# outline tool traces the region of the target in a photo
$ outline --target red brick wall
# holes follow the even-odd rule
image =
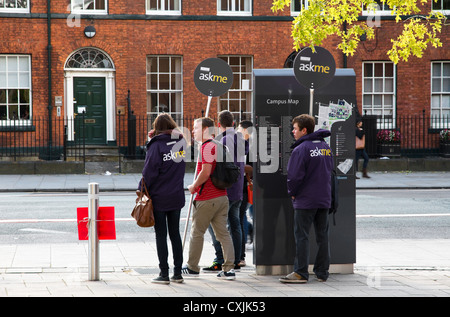
[[[281,68],[288,55],[292,52],[291,21],[271,21],[267,18],[260,21],[248,21],[237,19],[233,21],[221,20],[166,20],[148,19],[116,20],[99,18],[81,19],[81,27],[68,27],[65,17],[70,0],[52,0],[52,12],[59,15],[52,20],[52,105],[56,96],[64,96],[64,64],[69,55],[77,49],[88,46],[100,48],[110,55],[115,65],[116,105],[126,105],[127,89],[131,90],[132,107],[137,114],[144,114],[146,110],[146,56],[152,54],[174,54],[183,56],[183,95],[184,113],[196,114],[206,105],[206,98],[196,90],[192,77],[195,67],[205,58],[226,54],[250,55],[254,57],[254,68]],[[30,54],[32,59],[33,114],[39,116],[47,116],[47,20],[43,18],[22,18],[0,17],[0,23],[2,31],[0,46],[0,53],[21,54]],[[438,49],[429,49],[421,60],[412,56],[408,63],[400,62],[397,67],[397,113],[416,112],[423,109],[430,110],[430,60],[450,60],[449,39],[449,27],[445,26],[442,33],[443,47]],[[398,25],[391,21],[382,21],[382,27],[377,29],[377,39],[362,43],[355,54],[347,58],[348,67],[354,68],[356,73],[358,107],[361,112],[361,61],[389,60],[386,53],[390,46],[390,38],[399,32]],[[215,17],[217,13],[216,1],[193,0],[182,2],[182,15],[193,16],[198,15]],[[145,17],[145,1],[128,1],[108,0],[108,14],[133,14]],[[275,14],[270,11],[271,0],[253,1],[253,16],[290,16],[289,8]],[[336,48],[339,41],[335,38],[330,38],[325,45],[332,53],[336,60],[337,67],[343,67],[344,56]],[[47,9],[45,0],[31,1],[31,12],[45,14]],[[93,39],[86,38],[83,33],[84,27],[92,23],[98,32]],[[216,100],[213,100],[211,112],[216,111]]]

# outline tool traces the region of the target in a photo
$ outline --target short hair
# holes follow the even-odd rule
[[[247,129],[252,126],[253,126],[253,123],[251,121],[247,120],[244,120],[239,123],[239,124],[242,128]]]
[[[157,116],[153,123],[153,128],[155,132],[155,135],[158,135],[168,130],[172,130],[178,127],[176,123],[170,115],[165,113],[162,113]]]
[[[233,126],[234,118],[231,112],[227,110],[224,110],[219,113],[218,120],[221,126],[225,128],[231,127]]]
[[[207,117],[203,117],[195,119],[195,121],[200,121],[202,126],[202,131],[205,128],[214,128],[214,122],[211,118]]]
[[[301,131],[304,128],[308,129],[307,130],[307,134],[313,133],[315,128],[315,121],[314,117],[311,116],[306,114],[302,114],[302,115],[297,116],[293,119],[292,124],[293,126],[296,122],[298,126]]]

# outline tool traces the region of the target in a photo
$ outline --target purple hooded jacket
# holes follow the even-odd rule
[[[334,164],[331,150],[324,138],[330,136],[331,132],[327,130],[320,129],[312,133],[305,135],[296,141],[292,147],[294,148],[288,163],[287,172],[287,186],[289,196],[294,197],[292,201],[294,209],[303,209],[330,208],[331,202],[331,174]]]
[[[165,211],[180,210],[185,204],[184,182],[186,151],[186,142],[181,133],[176,130],[154,136],[147,145],[147,150],[145,164],[142,173],[154,206],[154,211]]]

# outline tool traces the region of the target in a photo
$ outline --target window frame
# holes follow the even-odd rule
[[[174,117],[179,125],[183,117],[184,108],[183,105],[183,55],[174,55],[170,54],[166,55],[151,54],[146,56],[146,93],[147,99],[146,112],[147,116],[158,115],[162,113],[167,113]],[[157,99],[159,103],[160,94],[169,94],[169,105],[167,105],[169,111],[161,111],[158,104],[157,111],[152,111],[152,98],[151,94],[157,94]],[[160,71],[160,58],[169,58],[169,68],[168,72]],[[179,111],[171,111],[171,94],[175,94],[176,102],[179,97]],[[161,75],[169,77],[169,89],[161,88],[159,84]],[[171,83],[171,76],[178,76],[179,80],[179,88],[174,88],[170,87]],[[174,58],[179,59],[179,66],[175,67],[180,69],[179,71],[171,69],[172,65],[171,59]],[[151,67],[150,60],[153,58],[157,58],[157,68],[156,72],[153,72]],[[152,87],[151,83],[152,75],[157,75],[157,85],[156,89]]]
[[[251,55],[219,55],[218,58],[225,60],[230,66],[233,72],[233,83],[230,89],[224,94],[218,97],[218,111],[227,110],[233,114],[236,122],[238,122],[242,120],[251,118],[253,107],[253,73],[254,57]],[[234,111],[230,110],[230,101],[238,101],[239,105],[239,111]],[[235,58],[239,58],[239,65],[235,65],[229,61]],[[242,102],[249,103],[249,109],[245,109],[242,111]],[[243,87],[243,80],[249,79],[248,87]],[[250,64],[250,65],[243,64],[241,59],[248,59]],[[239,94],[239,98],[230,98],[230,94]],[[240,77],[238,81],[236,81],[236,76]],[[226,102],[226,107],[221,103]],[[248,68],[244,71],[242,71],[243,68]]]
[[[0,54],[0,58],[5,57],[5,69],[3,70],[0,62],[0,74],[5,73],[5,77],[6,86],[0,86],[0,90],[6,90],[5,102],[0,102],[0,107],[6,106],[6,119],[0,119],[0,126],[11,125],[11,123],[23,125],[32,125],[32,73],[31,56],[23,54]],[[16,105],[16,103],[8,101],[10,92],[15,90],[17,90],[17,102],[18,118],[10,118],[9,109],[11,105]],[[9,71],[9,64],[8,60],[13,58],[17,59],[17,71]],[[9,86],[9,73],[17,73],[17,85],[13,85]],[[21,104],[21,94],[20,90],[28,90],[28,103]],[[28,106],[28,118],[21,118],[22,114],[20,112],[21,105]],[[27,58],[28,70],[21,70],[20,62],[20,58]],[[27,86],[21,86],[20,74],[27,74]]]
[[[450,82],[450,61],[446,60],[441,60],[439,61],[431,61],[430,66],[430,106],[431,128],[450,128],[450,121],[449,123],[450,116],[450,101],[449,99],[449,106],[445,108],[443,106],[443,96],[447,96],[450,100],[450,89],[448,91],[444,90],[444,81]],[[440,64],[440,75],[436,76],[433,69],[435,64]],[[439,107],[433,107],[433,103],[434,97],[439,97]],[[440,86],[437,91],[434,86],[435,79],[439,79]],[[449,73],[444,75],[444,64],[448,64]],[[433,112],[436,112],[437,110],[440,114],[436,116]],[[449,112],[444,116],[443,111]],[[443,120],[445,116],[447,120]]]
[[[292,0],[291,9],[291,16],[298,16],[303,9],[307,9],[309,4],[309,0]],[[296,11],[295,8],[295,2],[299,2],[300,6],[301,7],[299,11]]]
[[[27,8],[18,8],[16,7],[12,8],[0,7],[0,13],[30,13],[30,0],[27,0],[26,7]],[[17,7],[17,1],[19,0],[15,0],[16,5]],[[6,5],[6,0],[4,0],[4,4]]]
[[[443,2],[444,1],[440,0],[441,5],[441,9],[434,9],[433,7],[436,3],[433,1],[431,1],[431,9],[432,11],[436,11],[440,12],[444,15],[450,15],[450,8],[446,9],[443,9]]]
[[[386,10],[385,8],[384,10],[384,5],[381,9],[377,3],[377,7],[375,11],[371,10],[366,10],[368,9],[363,7],[365,6],[362,6],[362,15],[365,16],[388,16],[392,15],[392,9]],[[380,1],[381,3],[385,3],[387,1]]]
[[[253,14],[253,5],[252,0],[217,0],[217,15],[220,16],[252,16]],[[243,11],[237,10],[223,10],[221,9],[222,5],[222,1],[243,1],[248,3],[248,10]],[[234,4],[232,4],[233,8]],[[245,3],[244,6],[245,8]]]
[[[104,1],[105,3],[105,8],[103,9],[76,9],[74,8],[75,2],[75,0],[71,0],[70,7],[72,15],[73,14],[80,14],[99,15],[107,15],[108,13],[108,0],[91,0],[95,2],[100,1]],[[83,1],[83,7],[84,5],[84,0],[80,0]]]
[[[174,2],[178,2],[178,5],[179,9],[175,10],[162,9],[158,9],[154,10],[149,8],[150,6],[150,1],[152,0],[147,0],[145,1],[146,11],[146,15],[181,15],[182,11],[182,1],[180,0],[174,0]],[[157,0],[159,5],[165,6],[165,0]]]
[[[377,120],[377,129],[392,129],[396,127],[396,110],[397,106],[396,89],[396,78],[397,74],[396,65],[390,61],[362,61],[362,68],[361,85],[362,103],[362,108],[363,114],[366,110],[371,115],[376,115],[380,117]],[[376,76],[375,64],[383,64],[383,72],[382,76]],[[387,108],[384,102],[387,95],[392,96],[392,108]],[[386,64],[392,64],[392,76],[386,77]],[[372,76],[366,76],[365,71],[367,64],[372,64]],[[386,91],[386,79],[392,80],[392,91]],[[375,104],[375,97],[380,95],[381,105],[377,108]],[[377,91],[376,84],[382,78],[382,91]],[[365,96],[371,96],[371,104],[369,105],[365,104]],[[372,80],[371,84],[370,91],[366,89],[366,80]],[[390,110],[393,114],[384,114]],[[381,111],[381,114],[374,112],[378,112]]]

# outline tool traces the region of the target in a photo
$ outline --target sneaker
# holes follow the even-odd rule
[[[280,282],[285,283],[307,283],[308,280],[295,272],[292,272],[286,276],[279,279]]]
[[[184,267],[183,267],[181,272],[182,272],[183,275],[192,276],[198,277],[199,276],[199,272],[194,271],[190,269],[186,266]]]
[[[159,275],[159,276],[151,280],[153,281],[150,282],[154,283],[159,284],[170,284],[170,281],[168,276],[162,277],[164,276]]]
[[[327,280],[327,276],[318,276],[316,275],[317,280],[320,282],[326,282]]]
[[[231,280],[235,280],[236,277],[234,269],[229,270],[231,271],[227,271],[229,272],[221,271],[217,276],[218,278],[223,279]]]
[[[169,279],[173,282],[179,283],[183,283],[184,281],[184,280],[181,274],[179,275],[174,275]]]
[[[241,267],[245,267],[246,265],[246,264],[245,260],[241,260],[238,265]]]
[[[235,264],[234,266],[234,270],[238,271],[236,270],[240,271],[241,268],[239,264]]]
[[[213,263],[210,267],[206,267],[201,270],[204,272],[209,273],[213,273],[222,271],[222,265],[220,263],[214,262]]]

